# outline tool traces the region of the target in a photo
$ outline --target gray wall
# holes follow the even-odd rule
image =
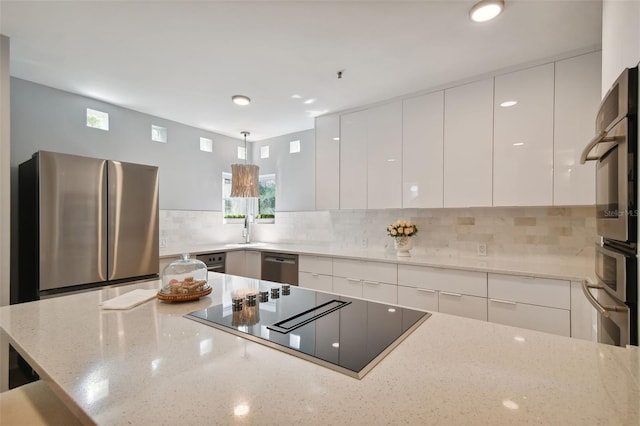
[[[221,210],[221,171],[230,171],[230,163],[236,162],[237,146],[243,144],[240,140],[127,109],[93,99],[62,91],[16,78],[11,78],[11,152],[12,188],[17,188],[17,168],[19,164],[29,159],[35,151],[45,150],[129,162],[160,166],[160,208],[178,210]],[[109,132],[86,127],[86,107],[109,113]],[[168,129],[168,144],[151,141],[151,124],[159,125]],[[199,137],[205,137],[213,140],[213,153],[199,151]]]
[[[10,152],[10,79],[9,75],[10,67],[10,41],[8,37],[0,34],[0,306],[8,305],[10,301],[10,277],[9,273],[10,269]],[[4,351],[0,350],[4,354],[0,354],[0,391],[7,388],[3,386],[6,378],[6,369],[7,365]]]
[[[261,175],[276,173],[276,211],[307,211],[315,209],[315,135],[314,128],[300,132],[293,133],[259,141],[253,143],[252,161],[259,166]],[[300,140],[300,153],[289,154],[289,141]],[[260,159],[260,148],[269,144],[270,156],[266,159]]]

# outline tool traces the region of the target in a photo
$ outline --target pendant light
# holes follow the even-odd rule
[[[259,195],[258,185],[259,177],[258,175],[259,169],[258,165],[247,164],[247,158],[248,154],[247,147],[247,137],[250,133],[246,131],[240,132],[244,136],[245,156],[245,164],[231,164],[232,174],[232,180],[231,197],[252,198],[257,198]]]

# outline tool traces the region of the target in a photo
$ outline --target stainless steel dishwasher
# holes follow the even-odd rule
[[[262,252],[261,279],[280,283],[284,283],[297,286],[298,284],[298,255],[294,254],[288,254],[268,252]]]

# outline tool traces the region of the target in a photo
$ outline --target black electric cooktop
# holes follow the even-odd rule
[[[375,302],[357,299],[264,281],[252,280],[241,281],[236,278],[234,285],[223,285],[222,304],[190,313],[186,317],[305,359],[360,379],[408,335],[432,314],[426,312]],[[251,283],[250,288],[242,288],[242,282]]]

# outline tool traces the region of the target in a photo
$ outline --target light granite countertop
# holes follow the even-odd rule
[[[378,249],[339,248],[323,246],[292,244],[255,243],[245,244],[217,244],[213,243],[160,249],[160,258],[177,257],[182,253],[196,254],[213,252],[243,250],[269,251],[360,260],[377,261],[401,264],[507,274],[576,281],[581,281],[587,279],[595,280],[594,269],[594,259],[585,257],[541,256],[516,256],[512,257],[496,256],[449,256],[436,254],[430,255],[413,255],[409,257],[398,257],[393,253]]]
[[[635,347],[621,348],[447,315],[436,312],[364,377],[362,381],[183,317],[186,313],[221,303],[221,289],[240,280],[255,282],[246,278],[210,273],[213,294],[195,302],[171,304],[153,300],[126,311],[101,310],[100,302],[137,288],[160,288],[159,280],[114,287],[0,308],[0,330],[70,408],[87,424],[114,425],[253,424],[447,424],[576,424],[638,425],[640,421],[640,351]]]

